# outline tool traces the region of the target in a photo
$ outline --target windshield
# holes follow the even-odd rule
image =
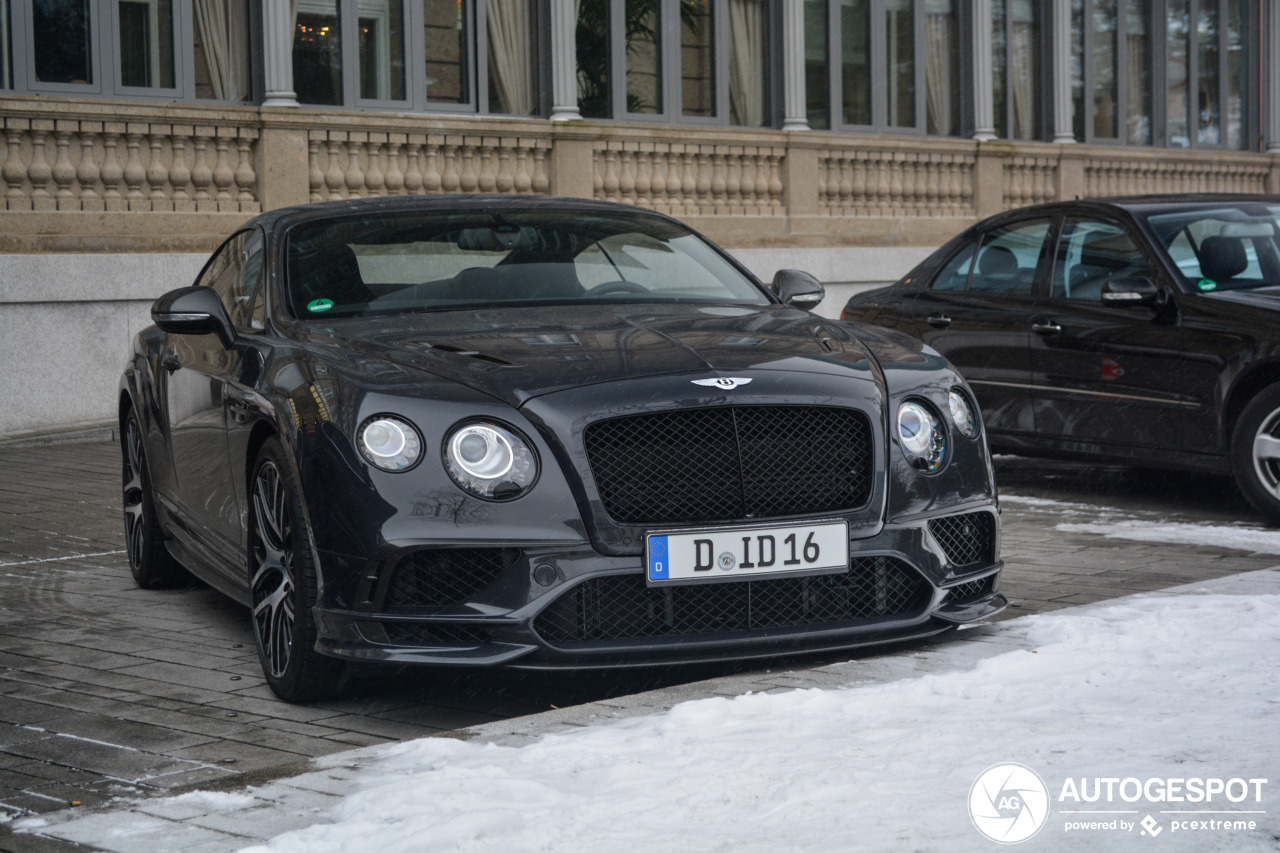
[[[1280,207],[1249,205],[1198,209],[1148,216],[1147,222],[1185,280],[1194,289],[1206,292],[1221,289],[1234,289],[1280,284]]]
[[[381,214],[301,224],[290,232],[287,249],[287,280],[292,313],[301,318],[368,316],[423,311],[550,303],[676,302],[769,304],[769,300],[753,283],[700,238],[672,222],[642,215],[541,211],[505,213],[421,213]]]

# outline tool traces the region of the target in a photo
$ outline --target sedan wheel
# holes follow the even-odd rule
[[[125,543],[131,572],[137,584],[142,588],[157,589],[175,586],[187,580],[186,572],[168,552],[158,521],[146,465],[141,429],[136,413],[130,410],[121,438],[123,463],[122,474]]]
[[[1280,387],[1272,387],[1261,392],[1245,407],[1234,429],[1231,451],[1232,468],[1239,488],[1252,505],[1273,525],[1280,525]]]
[[[279,443],[273,438],[264,445],[255,464],[251,485],[252,507],[250,546],[250,576],[253,628],[261,664],[269,686],[281,698],[292,703],[320,700],[333,693],[343,667],[341,661],[321,655],[314,650],[316,634],[310,611],[317,597],[317,582],[299,494]]]

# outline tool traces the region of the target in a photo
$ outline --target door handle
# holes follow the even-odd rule
[[[1031,327],[1032,331],[1042,334],[1056,334],[1062,332],[1062,326],[1052,322],[1033,322]]]
[[[944,314],[938,314],[927,317],[926,322],[931,326],[938,328],[945,328],[949,327],[952,321],[951,318]]]
[[[170,373],[174,372],[181,368],[181,362],[175,352],[171,351],[164,354],[161,359],[160,364],[163,369]]]

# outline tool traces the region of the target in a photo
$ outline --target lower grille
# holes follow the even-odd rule
[[[385,611],[393,613],[459,605],[467,602],[477,593],[490,585],[522,558],[522,551],[512,548],[478,548],[474,549],[426,549],[413,552],[398,562],[386,594]]]
[[[802,626],[846,626],[914,615],[921,613],[931,600],[931,586],[907,565],[889,557],[854,558],[847,574],[651,588],[639,574],[592,579],[571,589],[546,608],[535,620],[534,628],[547,643],[564,644],[643,638],[688,636]]]
[[[368,642],[380,645],[441,646],[475,646],[489,642],[492,634],[486,629],[468,625],[399,623],[394,622],[360,622],[357,627]]]
[[[931,519],[928,524],[930,533],[942,548],[949,562],[956,568],[991,563],[995,561],[995,522],[992,513],[984,511]]]
[[[947,603],[964,603],[982,598],[989,594],[994,586],[995,575],[980,579],[960,584],[950,588]]]

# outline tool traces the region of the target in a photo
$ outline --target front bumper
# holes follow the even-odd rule
[[[589,668],[720,661],[838,650],[926,637],[998,613],[1007,603],[999,588],[999,516],[994,506],[985,504],[883,525],[872,537],[851,539],[851,561],[848,573],[659,587],[646,586],[641,556],[603,556],[588,544],[486,543],[393,545],[360,567],[362,582],[353,606],[317,606],[318,652],[350,660],[469,666],[506,665],[523,668]],[[321,561],[355,568],[348,559],[321,552]]]

